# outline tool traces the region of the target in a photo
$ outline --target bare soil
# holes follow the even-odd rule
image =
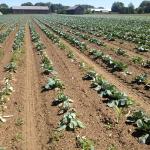
[[[61,132],[56,131],[59,122],[63,115],[58,115],[58,107],[52,106],[52,102],[57,95],[59,91],[53,90],[45,92],[41,92],[41,88],[46,82],[51,75],[43,75],[42,73],[40,56],[37,53],[34,45],[31,40],[29,25],[26,23],[25,32],[25,37],[24,48],[25,52],[22,56],[22,60],[17,71],[14,75],[13,82],[13,86],[15,90],[7,104],[8,110],[7,108],[4,115],[13,115],[13,117],[9,118],[5,124],[0,123],[0,145],[9,150],[78,150],[75,139],[77,135],[84,136],[93,141],[96,150],[106,150],[113,145],[119,150],[149,150],[149,145],[143,145],[138,143],[137,137],[133,136],[134,129],[135,128],[124,123],[126,119],[125,115],[131,110],[142,108],[147,112],[150,112],[150,103],[143,98],[143,94],[133,89],[119,79],[110,72],[109,72],[98,62],[93,61],[91,58],[84,54],[79,52],[76,48],[72,47],[69,43],[62,39],[59,40],[66,45],[65,46],[75,54],[76,59],[73,61],[68,58],[65,51],[59,49],[57,45],[53,44],[41,30],[37,24],[33,22],[35,29],[39,34],[42,42],[46,46],[45,50],[47,54],[52,61],[58,77],[62,80],[65,86],[64,93],[70,97],[74,101],[73,106],[76,110],[78,119],[83,122],[86,127],[85,129],[78,129],[74,132],[65,131]],[[110,109],[105,103],[105,99],[101,98],[95,91],[90,88],[90,82],[81,80],[85,72],[79,68],[79,62],[84,61],[90,67],[94,69],[99,74],[106,78],[110,83],[115,85],[120,91],[124,91],[130,97],[135,100],[134,106],[123,111],[118,123],[116,121],[118,116],[114,109]],[[0,66],[0,79],[4,78],[5,74],[3,71],[3,67],[8,63],[11,58],[11,53],[10,53],[15,35],[11,33],[10,40],[9,37],[3,47],[5,53]],[[22,120],[22,124],[17,123],[19,119]],[[107,127],[110,122],[111,128]],[[115,57],[119,59],[121,58]]]
[[[74,149],[75,144],[74,139],[76,135],[85,135],[96,142],[96,149],[106,149],[112,144],[116,145],[118,149],[130,149],[128,148],[135,149],[139,149],[137,148],[144,149],[149,147],[144,147],[139,144],[136,141],[130,134],[129,137],[124,136],[128,133],[129,129],[124,123],[124,118],[121,122],[121,126],[119,122],[119,124],[115,129],[110,131],[104,128],[105,124],[103,122],[106,118],[109,119],[113,120],[114,123],[115,121],[114,115],[115,117],[114,111],[108,108],[107,107],[103,102],[102,98],[99,97],[96,92],[92,91],[89,87],[89,82],[84,82],[82,79],[83,73],[79,68],[78,63],[71,63],[71,62],[65,55],[63,51],[61,51],[54,45],[51,42],[42,32],[36,24],[36,30],[39,34],[40,32],[41,40],[45,45],[47,50],[47,53],[53,62],[59,77],[65,84],[65,93],[71,97],[74,101],[74,105],[78,113],[80,120],[84,122],[86,126],[86,129],[82,129],[73,133],[66,133],[66,131],[63,135],[63,139],[59,139],[61,140],[55,145],[55,149],[70,149],[70,150]],[[81,55],[77,55],[77,51],[74,48],[69,47],[68,43],[67,45],[68,47],[75,52],[76,51],[76,53],[77,59],[86,61],[87,62]],[[93,66],[93,63],[87,63]],[[56,123],[55,122],[54,127],[56,127]],[[108,141],[109,139],[109,143],[108,145]],[[127,143],[129,144],[127,147]],[[111,135],[110,137],[108,136]]]

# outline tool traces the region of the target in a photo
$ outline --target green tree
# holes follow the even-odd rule
[[[144,10],[140,7],[136,9],[137,13],[140,14],[144,13]]]
[[[139,8],[140,9],[142,9],[144,13],[150,13],[150,1],[148,0],[143,1],[140,5]]]
[[[3,3],[1,4],[0,5],[0,9],[8,9],[9,7],[7,4]]]
[[[111,9],[113,13],[114,12],[123,13],[124,11],[124,3],[120,2],[114,2]]]
[[[35,3],[35,6],[47,6],[47,4],[42,2],[37,2],[39,3]]]
[[[52,4],[51,7],[51,11],[57,13],[63,12],[65,8],[66,7],[61,4]]]
[[[21,6],[32,6],[34,5],[30,2],[26,2],[26,3],[21,4]]]
[[[128,13],[133,14],[134,12],[134,6],[131,2],[128,6]]]

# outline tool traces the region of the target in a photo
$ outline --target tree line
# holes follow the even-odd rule
[[[129,14],[140,13],[138,14],[146,13],[150,13],[150,1],[146,0],[145,0],[143,1],[142,1],[138,8],[135,8],[133,4],[131,3],[127,6],[129,7],[125,7],[124,3],[122,2],[114,2],[111,9],[112,11],[112,12],[124,14]]]
[[[146,13],[150,13],[150,2],[149,0],[146,0],[142,1],[138,8],[135,8],[133,4],[131,2],[126,8],[123,2],[114,2],[112,5],[111,9],[112,13],[130,14],[139,13],[139,14]],[[21,6],[48,6],[49,8],[49,12],[53,13],[57,13],[64,14],[67,8],[69,8],[69,6],[65,6],[61,4],[53,4],[50,2],[45,3],[41,2],[39,2],[34,4],[30,2],[26,2],[26,3],[21,4]],[[0,4],[0,10],[3,14],[7,14],[12,13],[12,9],[10,8],[9,7],[7,4],[3,3],[4,4]],[[92,8],[94,8],[94,6],[88,5],[79,5],[84,8],[85,12],[86,13],[90,13],[89,9]]]

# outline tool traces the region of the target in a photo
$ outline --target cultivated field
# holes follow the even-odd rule
[[[9,15],[7,16],[0,16],[0,150],[84,150],[150,150],[150,143],[150,15],[86,15],[80,16],[52,15]]]

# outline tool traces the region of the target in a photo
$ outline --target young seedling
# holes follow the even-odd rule
[[[67,57],[73,60],[75,59],[75,56],[73,52],[71,51],[70,50],[67,54]]]
[[[97,73],[95,71],[91,70],[89,71],[88,71],[82,79],[85,80],[93,80],[97,75]]]
[[[108,148],[107,150],[117,150],[116,146],[113,144],[111,144]]]
[[[66,48],[66,46],[62,43],[60,42],[58,46],[59,46],[60,49],[65,50]]]
[[[69,111],[72,105],[73,101],[74,100],[72,100],[67,96],[63,93],[59,93],[61,94],[58,94],[57,98],[53,101],[52,105],[58,105],[60,109],[58,114],[62,114],[68,111],[68,109]]]
[[[64,134],[61,132],[56,131],[52,131],[52,132],[49,139],[49,143],[55,143],[59,141],[60,139],[64,137]]]
[[[132,83],[141,84],[146,84],[147,82],[147,78],[148,78],[147,74],[144,74],[136,76],[134,80],[133,79]]]
[[[18,142],[22,141],[23,139],[22,133],[20,132],[16,133],[16,134],[12,140]]]
[[[132,57],[132,62],[135,64],[142,64],[143,62],[143,61],[142,57],[137,56],[133,56],[135,57]]]
[[[115,50],[115,52],[118,56],[119,55],[125,56],[126,55],[126,51],[120,48],[119,48]]]
[[[82,149],[83,150],[94,150],[94,142],[88,139],[84,136],[80,137],[79,134],[76,138],[76,143],[77,147]]]
[[[5,71],[12,72],[16,73],[17,67],[16,62],[11,62],[6,66],[4,67]]]
[[[15,123],[16,126],[20,126],[23,125],[24,122],[23,122],[22,118],[17,118],[16,122]]]

